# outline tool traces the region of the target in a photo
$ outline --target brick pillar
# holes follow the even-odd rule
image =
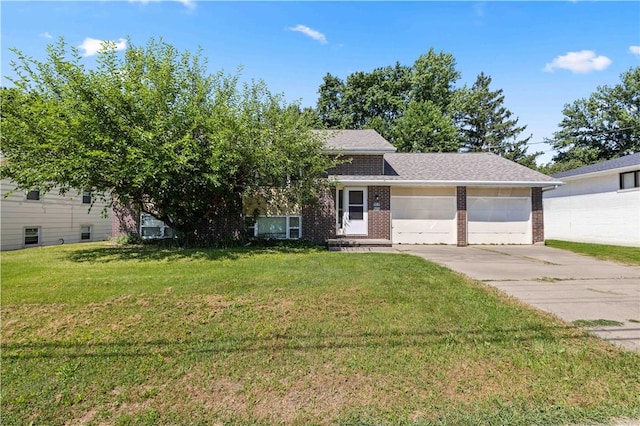
[[[542,188],[538,187],[533,187],[531,191],[532,219],[532,244],[540,243],[544,243],[544,224],[543,205]]]
[[[460,248],[468,245],[467,238],[467,188],[463,186],[458,186],[457,189],[457,244]]]

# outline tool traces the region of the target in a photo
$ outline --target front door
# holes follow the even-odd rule
[[[367,193],[366,188],[345,188],[343,191],[343,204],[345,208],[343,216],[343,230],[345,235],[368,235],[368,223],[367,219],[368,215],[367,208]]]

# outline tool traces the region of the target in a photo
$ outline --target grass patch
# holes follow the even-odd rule
[[[584,319],[580,319],[572,322],[575,326],[589,328],[589,327],[612,326],[620,326],[624,325],[624,323],[614,320],[603,319],[589,320]]]
[[[490,288],[411,255],[373,253],[333,253],[308,247],[211,250],[164,249],[155,247],[112,247],[99,243],[7,252],[2,255],[2,320],[1,407],[3,425],[40,424],[345,424],[558,424],[604,422],[614,418],[640,418],[640,355],[615,347],[579,329],[517,303]]]
[[[555,240],[546,240],[545,245],[552,247],[572,251],[576,253],[584,254],[595,257],[599,259],[612,261],[632,265],[640,265],[640,248],[636,247],[631,247],[608,245],[585,243],[571,242]]]

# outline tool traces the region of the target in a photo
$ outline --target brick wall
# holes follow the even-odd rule
[[[467,188],[463,186],[459,186],[456,188],[457,208],[457,245],[462,247],[468,245],[467,234]]]
[[[319,197],[317,202],[303,206],[302,211],[302,238],[315,243],[321,244],[325,243],[327,239],[336,238],[336,223],[335,194],[335,189],[327,189],[325,193]]]
[[[341,164],[327,171],[329,175],[383,175],[383,167],[384,161],[382,155],[354,155],[344,157],[353,159],[350,163]]]
[[[112,236],[115,237],[131,234],[139,235],[140,225],[140,215],[136,210],[129,206],[127,206],[114,202],[113,206],[112,225]]]
[[[390,187],[386,186],[372,186],[368,188],[368,238],[375,239],[391,239],[391,225],[390,202]],[[374,210],[374,204],[376,195],[378,195],[380,204],[380,210]]]
[[[535,187],[531,189],[532,213],[532,228],[533,244],[537,243],[544,242],[544,222],[543,205],[542,188]]]

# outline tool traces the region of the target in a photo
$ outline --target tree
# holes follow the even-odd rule
[[[461,75],[455,68],[455,60],[451,54],[442,52],[438,53],[431,49],[425,54],[420,56],[412,66],[404,66],[397,62],[392,66],[377,68],[370,72],[357,71],[347,76],[346,81],[329,74],[325,76],[319,90],[319,96],[316,111],[327,128],[357,129],[373,128],[401,150],[408,146],[405,141],[396,140],[399,134],[397,127],[412,101],[416,101],[410,121],[415,122],[418,117],[434,116],[434,106],[439,112],[438,116],[440,120],[451,116],[450,102],[455,92],[454,85]],[[417,114],[416,108],[422,109],[429,102],[429,113]],[[425,147],[429,144],[443,146],[438,140],[426,145],[422,143],[412,144]],[[427,123],[417,123],[424,128],[431,125]],[[456,151],[451,142],[446,145]],[[434,128],[441,124],[433,124]]]
[[[504,97],[502,89],[491,91],[490,86],[492,78],[480,72],[471,89],[460,90],[457,98],[456,119],[460,132],[461,150],[467,152],[492,152],[529,167],[535,167],[535,159],[540,153],[527,154],[527,144],[531,136],[518,140],[517,137],[525,130],[527,126],[518,126],[518,118],[512,118],[513,114],[503,105]]]
[[[131,46],[120,56],[113,45],[106,44],[98,56],[95,69],[87,69],[78,51],[61,40],[49,46],[47,59],[43,63],[14,50],[18,59],[11,64],[17,75],[12,81],[16,87],[2,90],[1,142],[5,163],[0,171],[3,178],[10,178],[22,189],[40,188],[44,192],[58,186],[62,191],[83,188],[104,196],[114,194],[121,203],[136,205],[141,211],[152,214],[186,236],[188,242],[210,243],[212,238],[234,238],[241,234],[243,198],[275,188],[293,203],[309,200],[321,189],[318,178],[333,162],[322,154],[323,142],[310,131],[308,116],[284,103],[280,96],[272,95],[263,82],[250,82],[239,87],[238,75],[208,74],[199,54],[181,53],[165,42],[152,40],[144,47]]]
[[[458,150],[457,130],[449,116],[443,114],[441,110],[432,101],[411,101],[402,117],[398,119],[394,130],[395,134],[395,144],[399,151],[404,152],[454,152]]]
[[[554,138],[550,141],[556,153],[552,160],[557,163],[570,163],[577,166],[590,164],[634,153],[640,151],[640,66],[621,74],[621,82],[613,87],[601,86],[586,99],[579,99],[565,106],[563,110],[564,118],[559,125],[560,130],[554,133]]]

